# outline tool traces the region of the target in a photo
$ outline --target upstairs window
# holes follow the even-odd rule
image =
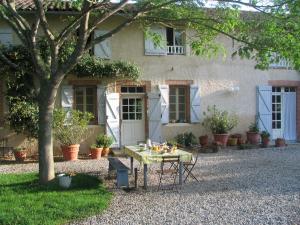
[[[167,27],[166,29],[167,43],[167,54],[172,55],[178,55],[185,54],[184,41],[183,30],[179,30],[172,28]]]
[[[75,109],[84,112],[88,112],[92,113],[94,117],[91,122],[91,124],[96,124],[97,118],[97,91],[95,86],[88,86],[84,87],[82,86],[78,86],[74,88],[75,98]]]

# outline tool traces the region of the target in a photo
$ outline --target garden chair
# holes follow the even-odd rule
[[[160,167],[160,170],[156,170],[159,175],[159,182],[158,189],[159,191],[162,187],[163,180],[169,179],[173,180],[173,184],[171,184],[171,188],[169,189],[174,189],[172,188],[176,187],[176,178],[178,173],[178,169],[180,158],[180,156],[164,156],[163,155],[162,160]],[[170,164],[174,166],[172,168],[169,166]],[[166,169],[167,168],[169,169]]]

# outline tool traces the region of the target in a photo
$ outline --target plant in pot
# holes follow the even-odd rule
[[[19,162],[24,162],[27,156],[27,151],[25,147],[16,147],[18,148],[14,148],[13,150],[15,158],[16,161]]]
[[[78,160],[78,155],[80,144],[89,134],[88,125],[93,116],[91,113],[83,112],[75,110],[71,110],[69,113],[62,109],[55,109],[54,114],[53,126],[54,132],[54,137],[61,145],[62,150],[64,159],[67,161]]]
[[[175,138],[179,146],[184,147],[189,147],[194,144],[196,144],[196,139],[195,135],[191,132],[184,132],[186,133],[178,134]]]
[[[208,145],[208,135],[203,135],[199,137],[199,142],[202,148],[203,147],[207,147]]]
[[[59,183],[59,186],[63,188],[67,188],[66,189],[70,187],[71,186],[72,178],[72,177],[76,175],[76,174],[72,172],[70,173],[62,173],[57,175]]]
[[[217,143],[218,142],[222,144],[224,146],[226,146],[228,139],[228,132],[234,128],[237,125],[238,121],[237,117],[235,114],[231,114],[227,111],[224,110],[224,111],[217,109],[215,105],[212,107],[208,106],[207,112],[204,112],[205,119],[204,120],[202,124],[202,125],[208,129],[212,132],[214,137],[214,141]]]
[[[277,138],[275,141],[275,147],[282,147],[286,146],[286,143],[284,138]]]
[[[270,133],[266,131],[262,131],[261,133],[262,145],[264,147],[268,147],[270,142]]]
[[[104,134],[99,134],[101,135],[98,135],[97,139],[97,143],[99,146],[103,146],[102,155],[103,156],[107,157],[110,152],[110,147],[113,143],[114,142],[113,138]]]
[[[94,159],[100,159],[101,157],[102,152],[103,148],[103,146],[102,135],[98,135],[96,138],[96,143],[91,146],[90,148],[91,154],[91,158]]]
[[[255,145],[258,145],[259,143],[259,139],[260,137],[258,124],[259,123],[256,122],[252,123],[249,127],[249,129],[247,133],[247,139],[248,143]]]

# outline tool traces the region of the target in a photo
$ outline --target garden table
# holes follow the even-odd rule
[[[144,167],[144,188],[147,189],[147,178],[148,164],[158,163],[162,162],[162,156],[172,155],[173,156],[180,156],[179,171],[179,185],[182,185],[183,167],[183,162],[190,162],[192,159],[192,153],[178,149],[173,153],[163,153],[163,154],[155,152],[151,150],[141,150],[141,147],[137,146],[125,146],[124,149],[124,153],[130,157],[130,166],[131,174],[133,174],[133,159],[134,159],[140,162]]]

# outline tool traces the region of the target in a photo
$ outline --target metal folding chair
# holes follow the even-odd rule
[[[160,170],[157,170],[157,172],[160,175],[159,180],[158,190],[160,190],[162,187],[163,180],[167,179],[171,179],[173,180],[173,184],[172,184],[170,189],[174,189],[172,188],[176,187],[176,180],[178,172],[179,163],[180,159],[180,156],[163,156],[162,159]],[[170,164],[174,166],[171,169]],[[169,169],[166,169],[167,168]]]

